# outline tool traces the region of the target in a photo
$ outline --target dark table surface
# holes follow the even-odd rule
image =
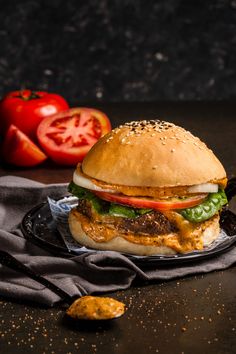
[[[40,307],[36,305],[8,299],[0,299],[0,353],[85,353],[108,354],[115,353],[176,353],[180,354],[197,353],[236,353],[236,266],[229,269],[196,276],[191,276],[167,282],[157,282],[149,284],[137,284],[129,290],[108,294],[128,304],[128,311],[121,319],[104,324],[73,324],[67,321],[64,316],[64,309],[59,307],[51,309]],[[198,136],[208,144],[224,164],[229,177],[236,175],[236,156],[235,152],[236,132],[236,103],[228,102],[214,102],[176,103],[163,102],[157,103],[104,104],[98,107],[106,112],[111,119],[113,126],[130,120],[146,118],[162,118],[183,126]],[[33,169],[18,169],[1,166],[0,175],[16,175],[34,179],[44,183],[67,182],[71,179],[73,168],[58,167],[48,162],[41,166]],[[235,201],[231,206],[235,210]]]

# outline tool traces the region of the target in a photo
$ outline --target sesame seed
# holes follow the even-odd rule
[[[174,126],[174,124],[167,122],[159,120],[144,120],[142,121],[134,121],[127,123],[125,123],[123,127],[122,125],[118,128],[123,128],[124,126],[130,128],[131,131],[135,133],[133,134],[141,133],[145,131],[147,131],[149,132],[153,130],[160,132],[164,130],[167,130]]]
[[[194,136],[188,131],[181,127],[179,127],[172,123],[157,119],[150,119],[152,120],[147,120],[133,121],[123,124],[114,129],[109,135],[105,141],[105,143],[109,143],[115,136],[116,134],[120,133],[119,136],[120,143],[130,145],[135,139],[143,136],[147,134],[147,132],[151,137],[155,137],[160,141],[162,145],[167,145],[168,139],[176,140],[178,143],[189,144],[193,144],[200,150],[204,150],[205,144],[198,138]],[[176,149],[170,149],[172,154]],[[170,131],[173,131],[172,135]]]

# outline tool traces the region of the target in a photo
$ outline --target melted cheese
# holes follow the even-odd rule
[[[96,242],[108,242],[114,238],[120,236],[132,243],[143,245],[164,246],[169,247],[176,251],[176,252],[183,253],[194,250],[199,250],[203,249],[203,239],[202,235],[204,230],[208,227],[214,218],[219,218],[218,214],[209,220],[202,223],[192,223],[183,218],[181,215],[173,211],[163,211],[163,213],[171,222],[175,224],[178,230],[178,233],[173,233],[158,235],[137,234],[130,232],[123,232],[117,229],[115,224],[98,222],[92,222],[85,216],[77,212],[76,216],[81,224],[83,231]]]

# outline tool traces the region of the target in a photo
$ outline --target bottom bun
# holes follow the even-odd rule
[[[143,235],[128,234],[133,238],[135,238],[135,242],[131,242],[124,238],[119,232],[119,230],[115,231],[117,233],[114,237],[114,230],[113,231],[113,238],[107,241],[96,241],[90,236],[88,232],[86,233],[83,227],[86,218],[86,225],[96,230],[98,234],[107,233],[107,226],[100,224],[97,228],[92,221],[91,223],[88,218],[81,214],[74,208],[69,215],[69,225],[72,236],[80,245],[99,250],[107,250],[130,254],[143,256],[150,255],[170,255],[178,253],[183,253],[195,250],[199,250],[203,248],[203,246],[209,246],[214,240],[218,238],[220,232],[219,221],[219,217],[218,215],[205,222],[201,223],[201,227],[197,226],[193,233],[193,237],[197,237],[199,246],[188,250],[184,252],[180,251],[176,251],[176,249],[165,245],[155,245],[155,240],[151,245],[149,240],[153,238],[148,236],[149,244],[143,244],[137,240],[140,239],[144,239]],[[159,237],[165,242],[165,238],[178,238],[177,234],[172,233],[172,234],[158,236],[154,236],[153,240]],[[99,234],[97,238],[99,240]]]

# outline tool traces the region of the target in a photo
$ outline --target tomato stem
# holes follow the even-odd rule
[[[35,91],[27,90],[21,90],[20,93],[19,98],[24,99],[22,100],[27,101],[32,99],[36,99],[40,98],[40,94],[39,96]]]

